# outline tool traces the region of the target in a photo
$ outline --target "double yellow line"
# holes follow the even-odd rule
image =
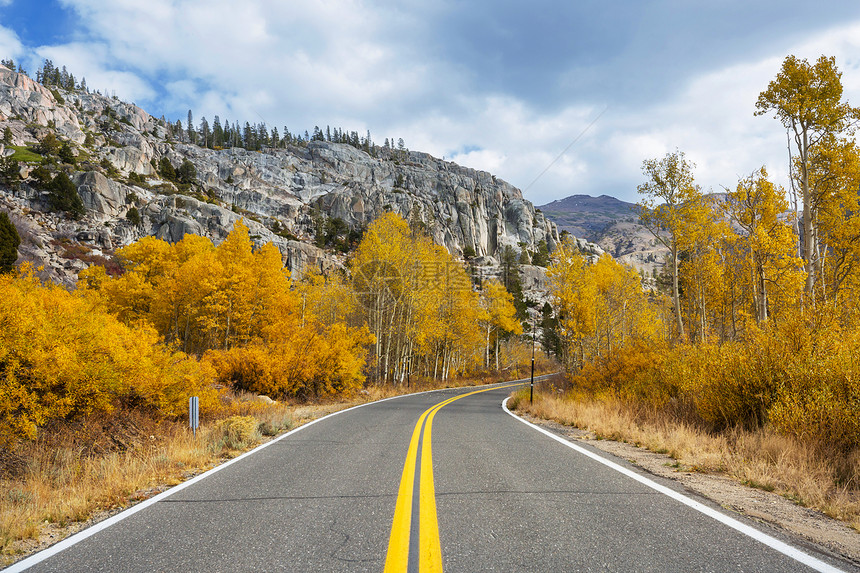
[[[435,415],[442,407],[462,398],[487,391],[513,387],[522,385],[518,383],[488,388],[452,397],[433,406],[422,414],[414,428],[407,454],[399,488],[385,565],[384,573],[398,573],[410,571],[424,573],[442,571],[442,561],[437,518],[432,462],[432,422]]]

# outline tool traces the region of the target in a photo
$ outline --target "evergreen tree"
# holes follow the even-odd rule
[[[203,147],[210,148],[212,147],[212,140],[210,128],[205,116],[201,118],[200,129],[200,133],[201,144]]]
[[[224,132],[218,115],[215,115],[214,117],[212,129],[213,147],[222,147],[224,142]]]
[[[243,140],[245,149],[253,150],[255,145],[256,138],[254,133],[254,129],[248,121],[245,124],[243,135]]]
[[[65,163],[73,165],[76,163],[76,157],[71,147],[68,142],[63,142],[59,149],[58,154],[58,158]]]
[[[10,156],[8,157],[0,157],[0,182],[1,182],[7,185],[16,185],[20,180],[19,163]]]
[[[194,143],[194,139],[193,118],[192,112],[189,108],[187,116],[187,125],[186,123],[188,140],[190,143]]]
[[[159,162],[158,166],[158,170],[161,176],[165,179],[169,181],[176,181],[177,176],[176,171],[169,159],[166,157],[162,157]]]
[[[0,273],[4,273],[13,271],[18,255],[17,249],[21,242],[19,234],[6,212],[0,210]]]
[[[179,182],[183,184],[190,184],[194,182],[197,174],[195,165],[185,158],[177,171],[176,169],[176,176]]]
[[[59,172],[51,181],[48,185],[49,197],[50,205],[53,210],[66,212],[74,219],[80,219],[85,213],[85,208],[74,184],[68,176],[63,172]]]
[[[126,215],[126,219],[134,225],[139,226],[141,222],[141,217],[138,209],[134,205],[128,209]]]
[[[548,247],[547,243],[545,239],[541,239],[537,246],[537,251],[532,258],[532,265],[538,266],[547,267],[550,261]]]

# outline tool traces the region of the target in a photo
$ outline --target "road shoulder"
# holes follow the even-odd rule
[[[803,507],[777,494],[749,487],[722,475],[688,471],[668,455],[656,453],[628,443],[596,438],[589,432],[532,416],[515,412],[522,418],[572,442],[579,442],[626,460],[652,475],[676,481],[691,492],[711,500],[724,508],[780,530],[796,539],[799,546],[814,545],[821,552],[831,554],[860,567],[860,534],[849,527],[817,511]]]

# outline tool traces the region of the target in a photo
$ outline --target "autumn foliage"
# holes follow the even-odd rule
[[[590,260],[579,253],[574,243],[565,243],[556,251],[550,275],[563,344],[564,361],[577,389],[595,398],[649,406],[712,431],[769,428],[844,456],[860,447],[860,373],[856,357],[860,355],[860,195],[860,152],[851,137],[860,112],[841,102],[840,76],[832,59],[822,58],[813,65],[790,56],[758,102],[759,114],[771,111],[793,132],[798,147],[792,171],[792,188],[799,191],[799,197],[772,183],[764,167],[743,178],[721,196],[706,196],[694,182],[693,165],[678,151],[642,164],[647,182],[640,186],[642,220],[670,252],[664,273],[647,295],[628,272],[606,259]]]
[[[477,290],[462,264],[395,214],[388,214],[371,224],[351,261],[351,275],[332,271],[327,277],[312,271],[295,284],[283,265],[281,253],[271,244],[256,247],[241,220],[217,247],[207,238],[188,234],[174,245],[150,236],[117,250],[124,272],[111,276],[99,265],[80,272],[78,288],[73,294],[55,285],[40,283],[27,269],[19,275],[0,275],[0,320],[4,335],[0,341],[0,436],[4,440],[35,437],[39,428],[53,421],[72,421],[126,406],[148,408],[155,417],[183,417],[190,395],[199,396],[203,415],[229,414],[228,394],[264,394],[275,399],[313,400],[352,394],[369,379],[379,383],[402,384],[421,379],[444,380],[491,367],[502,368],[523,357],[509,349],[511,335],[522,333],[509,292],[492,280]]]
[[[245,225],[238,221],[229,236],[217,247],[208,239],[190,234],[172,245],[150,236],[118,251],[127,271],[120,277],[108,278],[98,266],[81,273],[82,279],[104,302],[107,308],[126,323],[144,322],[154,326],[164,343],[202,357],[202,362],[213,367],[219,383],[234,390],[266,394],[278,399],[289,397],[318,398],[355,390],[363,384],[364,347],[372,341],[366,327],[349,327],[341,321],[328,325],[318,319],[292,285],[277,248],[269,244],[255,250]]]
[[[0,389],[0,440],[35,437],[38,428],[53,419],[71,419],[113,410],[123,402],[152,407],[169,416],[181,414],[189,395],[199,395],[203,411],[211,411],[217,403],[217,393],[211,386],[212,370],[192,358],[158,343],[158,335],[150,326],[140,323],[125,325],[110,314],[100,302],[80,293],[71,293],[56,285],[42,283],[26,268],[18,275],[0,275],[0,322],[4,331],[0,341],[0,375],[4,379]]]

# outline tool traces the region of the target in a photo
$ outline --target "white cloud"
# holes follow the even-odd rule
[[[773,79],[785,54],[760,52],[754,61],[739,61],[676,83],[682,87],[665,101],[642,108],[616,103],[565,154],[553,162],[603,109],[597,92],[593,101],[572,100],[547,106],[538,98],[515,97],[498,85],[484,89],[466,61],[447,60],[436,39],[446,31],[433,29],[433,10],[445,10],[443,3],[420,9],[347,0],[295,3],[258,0],[151,0],[146,1],[59,0],[82,18],[74,43],[38,48],[39,57],[50,57],[86,79],[92,88],[115,90],[118,96],[144,105],[148,111],[184,121],[190,107],[196,118],[265,122],[270,126],[300,131],[327,124],[363,133],[369,127],[375,140],[403,137],[408,146],[491,172],[519,187],[527,186],[550,165],[525,195],[540,204],[574,193],[610,193],[635,202],[642,160],[679,148],[697,165],[696,176],[704,188],[718,190],[765,164],[775,179],[785,186],[787,155],[784,130],[774,119],[753,116],[756,95]],[[860,103],[860,23],[825,31],[798,43],[793,53],[812,59],[823,53],[837,56],[848,99]],[[0,49],[9,44],[6,54],[20,53],[21,47],[14,33],[0,27]]]
[[[120,99],[130,102],[140,102],[150,100],[156,93],[143,78],[130,71],[117,71],[112,64],[109,46],[97,43],[76,42],[57,46],[43,46],[36,50],[38,65],[45,59],[51,59],[57,66],[66,66],[70,72],[74,74],[77,80],[86,79],[88,88],[110,95],[114,94]]]
[[[0,52],[3,58],[9,58],[18,59],[23,52],[23,45],[15,32],[5,27],[0,26]]]

